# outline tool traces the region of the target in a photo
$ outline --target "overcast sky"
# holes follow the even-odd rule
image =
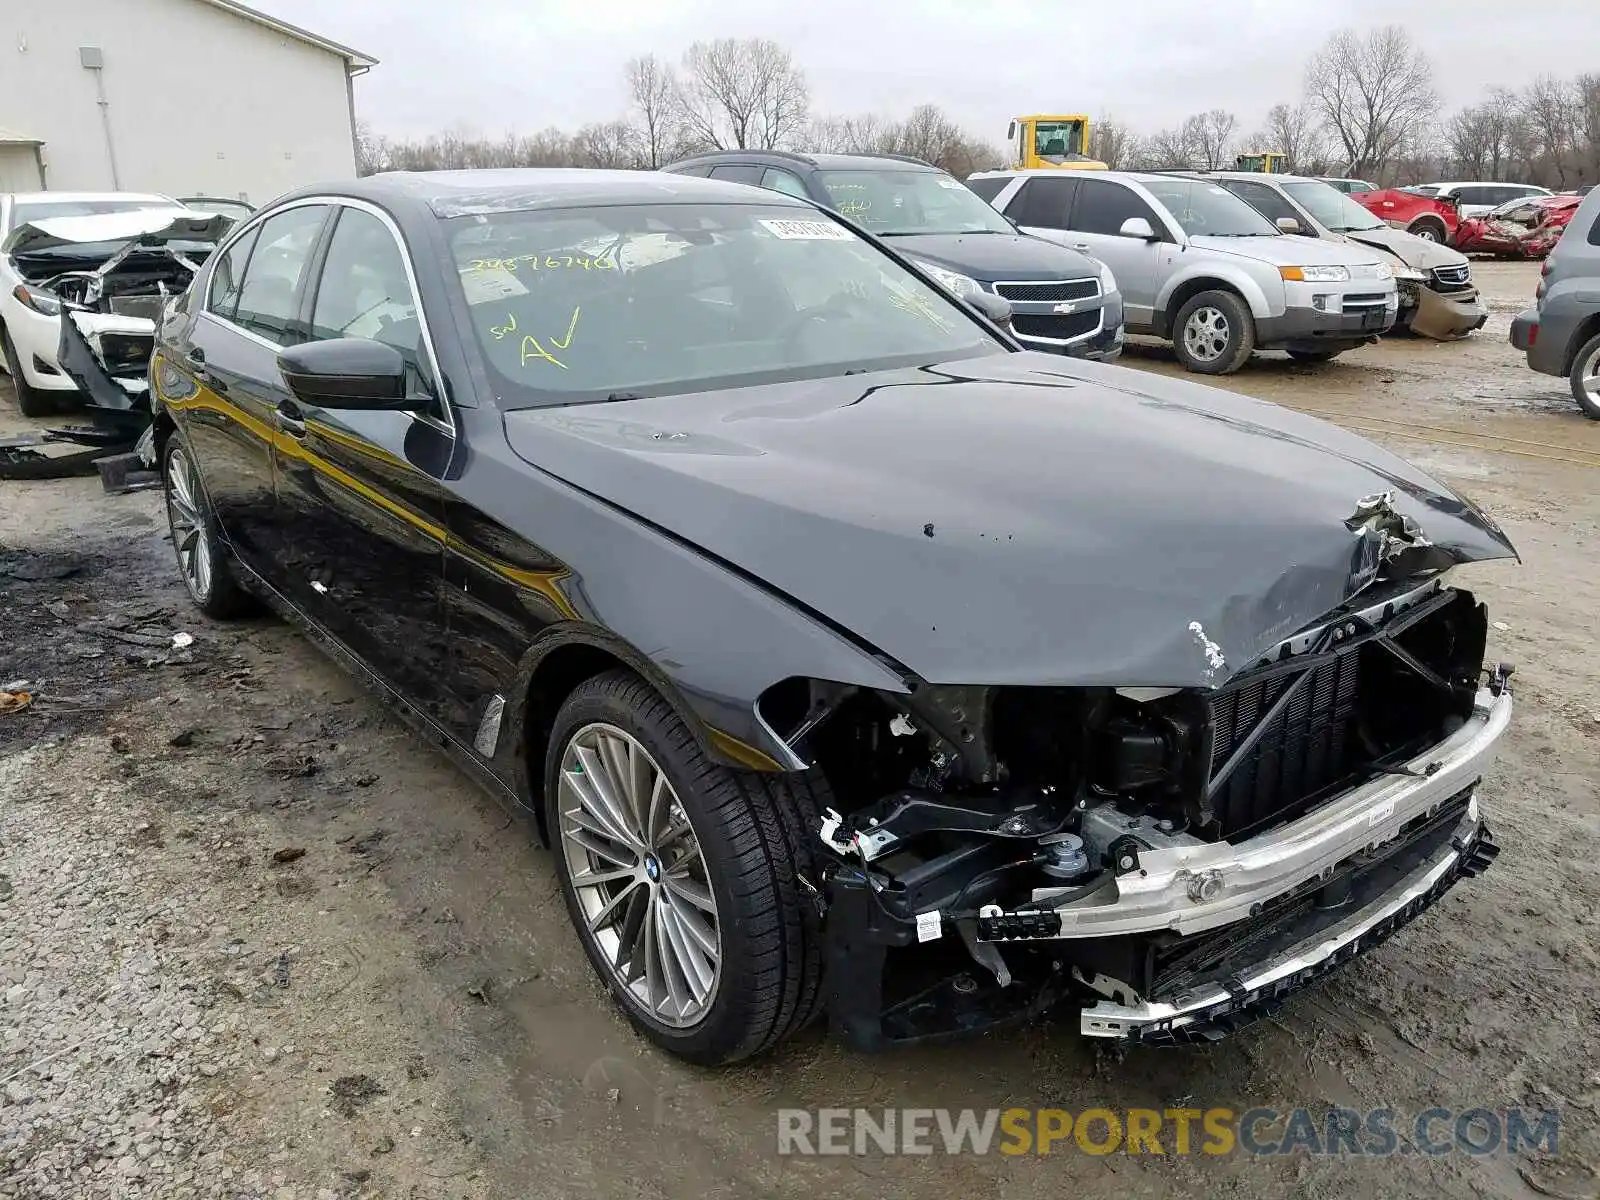
[[[1544,0],[1524,6],[1505,0],[1138,0],[1093,5],[1070,0],[813,0],[790,4],[752,4],[740,12],[723,0],[452,0],[284,0],[250,0],[256,7],[382,60],[356,84],[357,111],[377,132],[404,137],[458,126],[480,134],[568,127],[621,115],[627,104],[620,73],[628,57],[649,51],[674,61],[690,42],[722,36],[768,36],[789,48],[810,82],[814,112],[902,114],[917,102],[934,101],[974,133],[1000,143],[1010,116],[1035,111],[1111,112],[1145,133],[1218,105],[1237,112],[1244,131],[1253,131],[1273,102],[1297,98],[1306,58],[1334,28],[1396,22],[1408,28],[1434,61],[1446,112],[1474,100],[1495,84],[1518,87],[1544,72],[1565,76],[1600,68],[1600,0]]]

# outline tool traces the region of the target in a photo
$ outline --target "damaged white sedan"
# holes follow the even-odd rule
[[[10,197],[0,258],[0,344],[24,416],[45,416],[67,405],[86,405],[97,423],[126,427],[134,434],[148,422],[148,366],[156,322],[170,299],[184,292],[196,271],[234,220],[231,216],[197,211],[160,196],[122,195],[54,200],[45,192],[34,198]]]

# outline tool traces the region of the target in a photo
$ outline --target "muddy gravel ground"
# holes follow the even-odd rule
[[[0,484],[0,682],[32,680],[41,698],[0,725],[0,1196],[305,1197],[882,1196],[1058,1197],[1093,1190],[1128,1196],[1596,1196],[1600,1163],[1600,656],[1594,629],[1600,606],[1600,426],[1580,417],[1560,381],[1531,374],[1504,341],[1510,318],[1534,289],[1535,265],[1479,265],[1495,311],[1487,328],[1462,344],[1393,339],[1316,368],[1266,354],[1222,385],[1322,415],[1393,447],[1466,490],[1501,520],[1524,559],[1470,572],[1493,611],[1492,656],[1515,662],[1519,715],[1482,793],[1505,853],[1484,878],[1463,883],[1421,921],[1268,1021],[1205,1049],[1106,1051],[1080,1041],[1066,1021],[943,1048],[861,1057],[812,1032],[765,1061],[716,1074],[688,1068],[648,1048],[610,1007],[569,930],[549,859],[528,833],[294,632],[270,619],[222,626],[192,612],[177,581],[156,493],[106,497],[96,479]],[[1363,1159],[1091,1155],[780,1158],[775,1151],[778,1108],[1144,1107],[1557,1108],[1563,1121],[1556,1153]],[[1177,374],[1168,352],[1134,347],[1129,367]],[[0,434],[28,427],[0,394]]]

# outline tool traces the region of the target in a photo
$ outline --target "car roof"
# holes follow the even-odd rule
[[[291,196],[343,195],[384,204],[406,202],[425,207],[441,218],[500,212],[612,205],[694,203],[753,203],[811,209],[809,202],[744,184],[662,172],[571,168],[510,168],[419,172],[390,172],[373,175],[353,182],[300,189]]]
[[[689,156],[669,165],[673,167],[705,162],[756,161],[780,165],[784,163],[798,163],[822,170],[916,170],[942,173],[939,168],[928,162],[908,156],[834,153],[805,153],[767,149],[763,150],[731,150],[709,151]]]

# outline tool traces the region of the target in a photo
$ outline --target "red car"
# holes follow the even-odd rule
[[[1510,258],[1542,258],[1549,254],[1583,201],[1580,193],[1525,198],[1502,205],[1483,217],[1461,220],[1453,242],[1459,251],[1472,253],[1488,253]]]
[[[1351,193],[1351,198],[1395,228],[1402,229],[1424,239],[1445,244],[1454,244],[1457,229],[1462,219],[1454,199],[1434,197],[1424,189],[1400,188]]]

